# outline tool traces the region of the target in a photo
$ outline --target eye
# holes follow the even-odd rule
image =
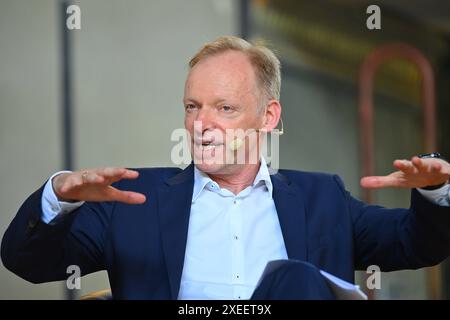
[[[229,113],[233,111],[233,108],[232,107],[228,105],[225,105],[221,107],[221,110],[227,113]]]
[[[186,107],[185,108],[186,112],[191,112],[195,110],[196,109],[198,108],[193,104],[188,104],[184,106]]]

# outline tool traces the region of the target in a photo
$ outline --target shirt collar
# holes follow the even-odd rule
[[[212,183],[215,187],[220,188],[217,183],[212,180],[208,175],[200,170],[194,165],[194,186],[193,190],[192,203],[198,198],[200,194],[208,184],[208,183]],[[272,199],[273,187],[272,182],[270,176],[269,169],[265,160],[263,156],[260,159],[260,167],[252,185],[253,188],[262,182],[265,183],[268,192],[268,196]]]
[[[197,199],[201,192],[205,187],[208,183],[213,182],[213,180],[205,173],[200,170],[195,166],[194,167],[194,186],[193,191],[192,202],[193,202]]]
[[[260,168],[256,176],[252,186],[254,187],[259,183],[262,181],[266,186],[268,191],[268,195],[272,198],[273,187],[272,182],[270,176],[269,168],[264,157],[261,157],[260,160],[261,163]]]

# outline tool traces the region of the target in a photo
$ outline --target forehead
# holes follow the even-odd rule
[[[196,64],[190,71],[186,81],[185,94],[194,95],[209,94],[213,93],[218,94],[244,94],[256,88],[255,74],[254,69],[250,62],[249,58],[242,52],[234,51],[229,51],[208,57]]]

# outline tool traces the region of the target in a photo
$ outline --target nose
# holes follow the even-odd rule
[[[214,130],[216,128],[216,124],[215,117],[212,110],[208,107],[204,107],[199,110],[195,119],[196,123],[198,124],[194,128],[196,132],[194,133],[198,134],[203,135],[203,133],[210,130]]]

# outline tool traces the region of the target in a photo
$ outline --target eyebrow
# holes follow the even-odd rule
[[[193,98],[186,98],[188,99],[183,99],[183,103],[190,102],[192,102],[198,105],[200,105],[202,104],[195,99]],[[227,99],[226,99],[221,98],[216,100],[215,99],[214,104],[217,104],[223,102],[227,102]],[[232,104],[234,103],[229,102]]]
[[[192,98],[186,98],[188,99],[183,99],[183,103],[190,102],[192,102],[198,105],[200,104],[199,102]]]

